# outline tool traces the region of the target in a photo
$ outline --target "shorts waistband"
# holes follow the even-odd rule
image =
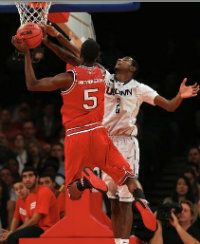
[[[96,122],[94,123],[88,124],[78,127],[71,128],[66,130],[66,136],[71,136],[76,134],[83,133],[93,130],[100,128],[104,128],[104,127],[101,122]]]

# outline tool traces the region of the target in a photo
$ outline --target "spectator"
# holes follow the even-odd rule
[[[42,134],[46,140],[50,140],[53,138],[55,138],[56,134],[57,133],[60,126],[60,122],[55,115],[55,108],[54,104],[48,104],[44,106],[43,113],[42,117],[38,120],[38,122],[37,126],[40,130]]]
[[[0,170],[0,178],[7,186],[9,194],[9,200],[7,204],[8,214],[8,225],[12,224],[11,223],[14,212],[15,207],[16,197],[15,193],[13,189],[13,183],[15,179],[11,172],[11,170],[7,167],[5,167]]]
[[[36,131],[37,131],[35,126],[33,122],[34,121],[29,120],[31,121],[27,121],[23,123],[23,125],[22,130],[25,141],[26,146],[27,145],[32,142],[33,142],[37,143],[38,141],[37,137],[36,136]]]
[[[24,167],[28,160],[28,155],[27,151],[25,147],[25,143],[24,136],[22,134],[18,134],[14,139],[14,150],[17,155],[16,157],[19,163],[19,173],[21,174],[22,171]]]
[[[2,228],[8,228],[8,221],[9,223],[8,219],[9,213],[8,214],[9,210],[9,191],[7,186],[0,178],[0,220]]]
[[[54,176],[47,174],[42,174],[39,178],[39,184],[45,186],[49,187],[55,195],[57,199],[58,206],[60,218],[64,217],[65,209],[65,189],[64,185],[61,186],[59,190],[56,188],[55,176]]]
[[[182,201],[181,204],[182,208],[182,212],[176,216],[173,211],[171,212],[170,225],[169,227],[163,226],[158,222],[158,227],[153,238],[151,239],[150,244],[170,244],[174,243],[179,244],[199,244],[200,242],[200,233],[199,228],[200,228],[199,224],[195,219],[195,210],[193,204],[189,201]]]
[[[30,142],[28,145],[28,165],[31,166],[32,166],[36,169],[38,169],[39,166],[42,160],[40,149],[40,144],[39,146],[38,142]]]
[[[199,185],[197,177],[193,168],[190,167],[186,169],[183,174],[189,179],[193,192],[195,199],[196,204],[200,199],[200,185]]]
[[[2,181],[6,184],[9,190],[9,195],[11,200],[15,201],[16,199],[16,198],[15,194],[13,190],[13,186],[14,178],[11,171],[8,167],[5,167],[1,169],[0,172],[0,177]]]
[[[64,174],[64,148],[63,144],[59,143],[56,143],[52,145],[51,151],[51,155],[52,157],[56,157],[59,161],[59,166],[58,173],[62,174],[63,176]]]
[[[42,186],[38,186],[37,179],[37,174],[36,170],[32,167],[26,167],[22,172],[22,180],[26,187],[30,192],[27,197],[26,202],[27,220],[13,232],[8,236],[7,240],[7,244],[18,244],[20,238],[27,237],[38,237],[46,230],[56,223],[59,219],[58,208],[55,196],[49,188]]]
[[[171,196],[164,199],[164,203],[169,202],[179,202],[184,200],[188,200],[194,203],[195,201],[191,186],[189,180],[186,176],[180,176],[177,180],[173,191]]]
[[[31,109],[29,105],[25,102],[24,102],[20,104],[15,108],[15,122],[19,124],[21,127],[21,124],[31,119],[32,115],[31,113]]]
[[[2,110],[1,115],[0,126],[1,130],[6,136],[9,142],[11,142],[16,135],[17,134],[20,132],[19,127],[16,125],[17,124],[12,122],[12,116],[11,112],[7,109],[3,109],[5,110]]]
[[[57,175],[57,174],[59,167],[59,162],[57,158],[55,157],[51,157],[51,156],[49,157],[43,161],[41,165],[40,166],[40,172],[43,173],[53,176]]]
[[[190,148],[188,152],[188,161],[189,163],[193,163],[197,165],[199,169],[200,167],[200,148],[199,150],[198,146],[194,146],[190,147]]]
[[[22,223],[24,223],[27,217],[25,204],[25,200],[29,192],[27,188],[25,186],[20,178],[14,182],[13,187],[15,191],[17,198],[14,215],[11,222],[10,229],[3,232],[2,236],[0,237],[0,241],[5,241],[10,234],[17,229],[18,226]]]
[[[9,145],[9,143],[7,137],[4,133],[0,131],[0,144],[1,146],[8,147]]]
[[[46,186],[50,188],[57,198],[59,194],[59,191],[56,189],[55,176],[47,174],[42,174],[41,176],[40,174],[39,181],[39,185]]]
[[[12,175],[14,178],[15,179],[19,177],[19,163],[15,157],[10,157],[6,163],[6,164],[5,166],[10,170]]]

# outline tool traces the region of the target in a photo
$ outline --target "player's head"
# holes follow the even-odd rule
[[[121,71],[126,72],[132,74],[132,78],[135,75],[138,70],[138,65],[135,59],[129,56],[124,56],[126,57],[120,58],[118,59],[115,66],[115,72]]]
[[[83,58],[84,63],[94,63],[98,57],[99,56],[100,48],[98,43],[94,40],[90,38],[88,39],[82,44],[81,49],[81,58]]]

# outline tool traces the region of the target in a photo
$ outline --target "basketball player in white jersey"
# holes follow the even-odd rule
[[[138,82],[133,78],[135,73],[137,70],[137,63],[132,57],[125,57],[124,58],[118,59],[115,66],[115,74],[110,74],[107,72],[106,84],[107,83],[105,106],[104,125],[106,126],[114,144],[130,164],[136,175],[138,175],[139,169],[139,150],[137,137],[137,130],[136,121],[139,110],[142,103],[145,102],[153,106],[157,105],[170,112],[175,111],[179,106],[184,98],[196,96],[199,90],[199,87],[196,83],[192,86],[186,86],[185,84],[187,80],[186,77],[182,82],[177,96],[170,100],[168,100],[162,97],[154,90],[148,86]],[[109,188],[107,195],[111,202],[112,222],[113,230],[116,244],[128,244],[133,220],[132,207],[132,203],[134,200],[133,196],[128,190],[127,185],[117,186],[111,178],[104,173],[103,178]]]

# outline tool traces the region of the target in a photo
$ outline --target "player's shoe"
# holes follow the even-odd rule
[[[136,207],[140,214],[144,225],[146,228],[152,231],[155,231],[157,228],[157,221],[155,216],[149,207],[146,200],[144,199],[136,199],[134,202],[135,207]]]
[[[99,191],[103,193],[108,191],[107,184],[106,186],[105,182],[95,175],[96,174],[92,171],[93,170],[87,167],[85,167],[82,172],[83,180],[85,185],[88,185],[87,189],[88,188],[92,188],[90,187],[94,188]]]

